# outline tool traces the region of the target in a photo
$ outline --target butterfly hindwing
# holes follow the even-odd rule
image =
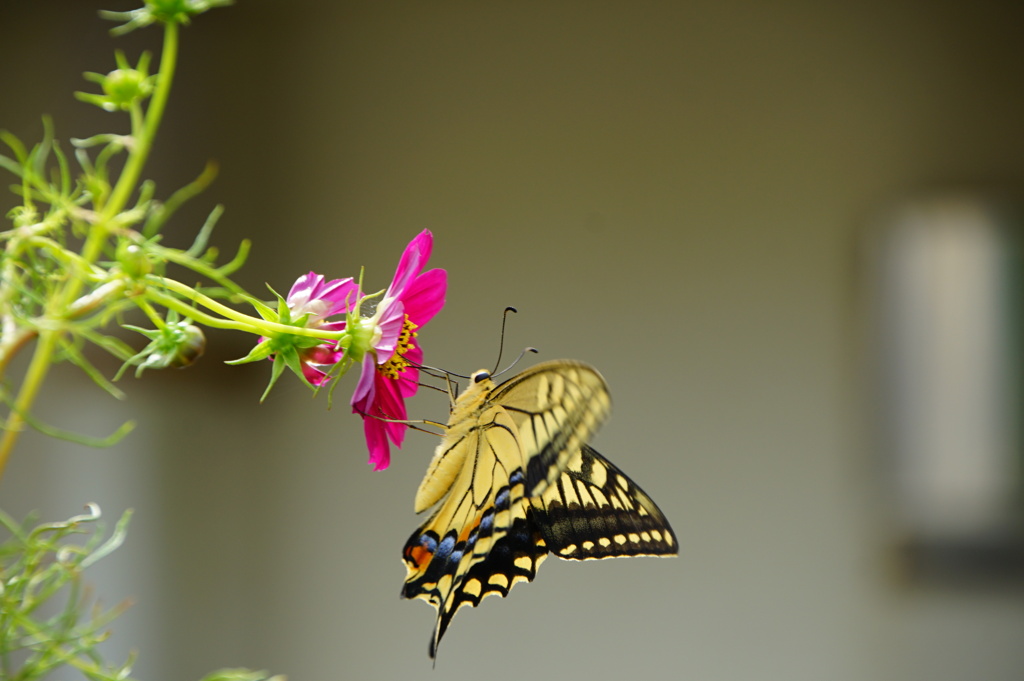
[[[526,531],[525,476],[521,459],[507,456],[508,451],[517,451],[509,418],[502,410],[484,409],[480,415],[481,421],[457,443],[470,449],[466,463],[455,473],[439,507],[410,537],[403,552],[408,574],[402,592],[403,598],[422,598],[438,609],[438,620],[431,646],[431,655],[455,612],[464,604],[478,605],[480,599],[494,590],[488,579],[471,581],[472,567],[494,554],[496,545],[512,530]],[[505,595],[514,582],[510,574],[508,586],[501,595]],[[438,450],[442,458],[447,450]]]
[[[533,580],[540,564],[546,557],[548,552],[543,535],[538,527],[529,516],[530,510],[524,499],[520,501],[520,510],[512,524],[500,538],[494,541],[487,555],[466,569],[461,582],[450,590],[447,600],[438,607],[438,619],[430,642],[429,655],[435,657],[438,644],[457,611],[464,605],[476,606],[487,596],[493,595],[506,596],[515,584]]]
[[[554,482],[540,495],[531,499],[534,520],[545,538],[548,550],[560,558],[578,560],[644,555],[675,555],[678,551],[673,531],[664,515],[651,498],[618,468],[586,444],[573,456]]]

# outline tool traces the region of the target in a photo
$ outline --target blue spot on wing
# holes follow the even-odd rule
[[[492,532],[494,521],[494,508],[488,508],[481,518],[480,525],[480,532],[488,534]]]
[[[524,578],[531,582],[536,574],[537,563],[549,550],[544,546],[540,530],[533,520],[529,511],[525,518],[516,518],[506,534],[497,540],[485,557],[470,568],[466,574],[466,580],[476,579],[483,587],[483,591],[479,596],[461,591],[456,592],[454,607],[439,612],[436,635],[431,644],[431,651],[436,653],[436,645],[445,632],[460,604],[467,603],[476,607],[487,593],[496,593],[502,596],[507,595],[516,578]],[[491,583],[490,578],[497,574],[504,575],[506,587],[499,584]],[[517,564],[517,560],[524,557],[530,558],[528,566]]]
[[[455,536],[452,534],[448,534],[438,545],[435,554],[435,559],[446,560],[454,548],[455,544]]]
[[[509,488],[506,486],[501,488],[495,496],[495,500],[494,507],[498,510],[506,510],[509,508],[510,498],[510,493]]]
[[[437,538],[430,533],[425,533],[420,536],[419,544],[426,550],[432,554],[436,552],[438,545]]]

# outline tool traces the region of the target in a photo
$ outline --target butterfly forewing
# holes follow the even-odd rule
[[[518,428],[523,457],[527,463],[527,490],[530,497],[540,494],[567,465],[569,458],[585,444],[607,418],[611,409],[610,395],[603,377],[591,367],[577,362],[559,361],[541,364],[518,375],[500,386],[491,399],[509,412]]]

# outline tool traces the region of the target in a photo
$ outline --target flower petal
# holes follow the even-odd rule
[[[417,277],[406,289],[401,299],[405,307],[404,311],[415,324],[422,326],[432,319],[444,306],[447,287],[447,272],[443,269],[433,269]]]
[[[326,317],[346,312],[353,307],[360,297],[359,286],[352,278],[332,280],[316,292],[317,298],[330,302],[329,311],[322,316]]]
[[[303,306],[314,298],[314,290],[322,284],[323,276],[311,271],[309,273],[298,278],[292,286],[286,298],[289,308],[294,310]]]
[[[378,363],[382,364],[390,360],[394,353],[405,321],[405,306],[399,299],[390,302],[384,310],[378,323],[381,333],[380,339],[374,345],[377,355]]]
[[[375,471],[385,470],[390,465],[390,447],[386,436],[383,422],[373,418],[364,417],[364,434],[369,451],[368,464],[372,465]]]
[[[339,362],[343,357],[345,353],[341,350],[336,350],[334,343],[326,343],[303,350],[300,354],[301,357],[306,363],[316,365],[333,365]]]
[[[375,396],[375,378],[377,373],[375,360],[372,354],[368,353],[364,356],[361,367],[361,373],[351,400],[354,413],[360,413],[364,414],[371,413],[373,403]]]
[[[318,322],[327,317],[348,311],[359,299],[359,288],[352,278],[336,279],[325,283],[323,276],[312,271],[296,280],[289,292],[286,302],[294,320],[306,314],[310,315],[309,322]]]
[[[304,363],[302,366],[302,371],[305,378],[314,386],[321,386],[330,380],[330,377],[324,372],[308,364]]]
[[[419,385],[419,370],[415,367],[422,364],[423,355],[422,351],[419,347],[415,346],[405,352],[404,358],[414,366],[406,366],[398,375],[398,392],[404,398],[412,397],[418,391]]]
[[[408,244],[401,257],[391,284],[385,295],[385,299],[401,297],[403,293],[413,279],[426,264],[432,251],[432,233],[428,230],[424,230]]]
[[[343,320],[332,322],[328,322],[321,324],[318,328],[325,331],[340,331],[345,329],[347,325],[347,322]],[[327,343],[331,343],[334,341],[330,341]]]
[[[399,390],[398,382],[378,374],[376,410],[375,414],[384,418],[394,420],[405,420],[407,416],[404,400]],[[392,442],[397,446],[401,446],[408,426],[403,423],[397,423],[390,421],[383,421],[386,431]]]

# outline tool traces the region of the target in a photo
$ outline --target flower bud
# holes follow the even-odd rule
[[[205,348],[205,336],[200,328],[185,321],[168,323],[160,332],[147,332],[153,339],[147,349],[149,351],[138,365],[138,373],[145,369],[161,369],[169,367],[181,368],[191,365],[202,355]]]
[[[145,250],[139,244],[124,240],[119,243],[116,252],[116,258],[122,272],[132,279],[138,279],[152,272],[153,264]]]
[[[108,102],[102,107],[110,111],[118,109],[125,110],[129,109],[134,102],[141,101],[148,97],[153,90],[152,79],[143,72],[133,69],[117,69],[107,74],[101,84]]]
[[[192,365],[205,351],[206,338],[200,327],[190,324],[180,322],[177,327],[179,341],[173,354],[169,359],[169,366],[180,368]]]
[[[99,84],[103,91],[102,95],[79,92],[75,93],[77,98],[100,107],[106,111],[128,110],[150,96],[154,88],[155,76],[149,75],[148,70],[151,55],[147,52],[142,54],[137,65],[132,67],[122,52],[118,51],[115,56],[118,68],[106,74],[88,72],[84,74],[85,79]]]
[[[175,23],[188,24],[190,16],[202,13],[213,7],[229,4],[231,0],[145,0],[146,10],[156,19],[165,23]]]

